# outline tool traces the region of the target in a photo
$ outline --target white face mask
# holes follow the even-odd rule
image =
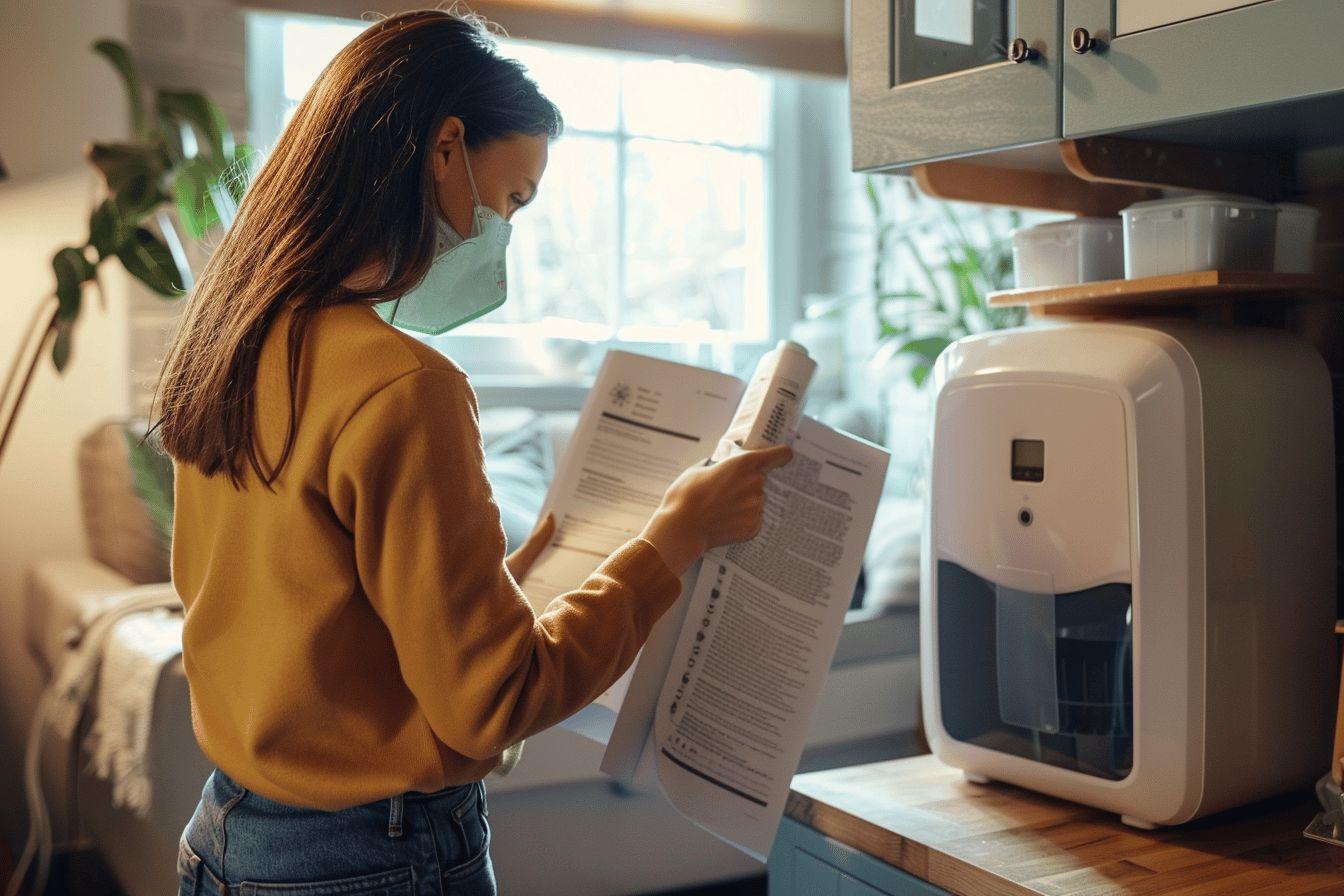
[[[376,310],[387,322],[402,328],[430,335],[439,335],[498,308],[507,298],[506,251],[512,226],[480,201],[464,143],[462,153],[474,204],[471,232],[463,239],[440,214],[436,232],[436,257],[422,281],[398,299],[377,305]]]

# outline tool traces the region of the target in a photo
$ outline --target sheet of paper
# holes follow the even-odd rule
[[[520,585],[538,613],[555,597],[578,586],[612,551],[641,531],[671,481],[691,464],[709,457],[738,403],[743,386],[738,379],[725,374],[621,351],[607,353],[542,509],[556,514],[556,535]]]
[[[622,351],[610,351],[602,364],[542,510],[556,514],[557,532],[520,585],[538,614],[557,596],[579,586],[616,548],[640,533],[672,481],[689,466],[710,456],[739,402],[744,385],[731,375]],[[640,659],[595,702],[594,711],[584,711],[567,721],[566,727],[604,743],[608,741],[614,721],[640,665]],[[676,612],[669,612],[649,640],[664,655],[671,650]],[[658,685],[647,698],[651,705]],[[653,677],[660,681],[661,666]]]
[[[839,639],[886,472],[887,451],[804,417],[794,440],[794,460],[768,477],[766,517],[761,533],[753,541],[710,552],[704,559],[656,706],[652,747],[659,781],[669,801],[691,820],[763,861],[771,848],[812,715]]]

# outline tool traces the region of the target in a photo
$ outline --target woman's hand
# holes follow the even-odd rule
[[[792,449],[785,444],[768,448],[742,452],[709,466],[695,466],[682,473],[669,487],[660,506],[640,535],[653,545],[671,570],[679,576],[704,552],[717,546],[749,540],[759,532],[763,519],[765,475],[768,471],[788,463],[792,457]]]
[[[556,528],[554,514],[547,514],[523,543],[505,558],[505,564],[516,583],[522,581],[526,576],[537,558],[551,540]]]

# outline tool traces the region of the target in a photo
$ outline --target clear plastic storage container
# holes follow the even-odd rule
[[[1312,273],[1314,269],[1314,247],[1319,211],[1310,206],[1296,203],[1278,203],[1273,271],[1284,273]]]
[[[1133,278],[1217,269],[1238,270],[1269,270],[1273,268],[1277,209],[1272,205],[1252,198],[1200,195],[1140,202],[1121,211],[1124,224],[1124,265],[1126,277]]]
[[[1018,288],[1044,287],[1120,278],[1124,272],[1121,221],[1117,218],[1077,218],[1015,230],[1012,236],[1015,281]]]

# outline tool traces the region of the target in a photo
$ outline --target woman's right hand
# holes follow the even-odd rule
[[[654,546],[670,569],[679,576],[706,551],[717,546],[749,540],[759,532],[763,520],[765,475],[770,470],[788,463],[792,457],[791,446],[779,445],[768,448],[744,451],[708,466],[697,465],[685,471],[669,486],[658,508],[640,535]]]

